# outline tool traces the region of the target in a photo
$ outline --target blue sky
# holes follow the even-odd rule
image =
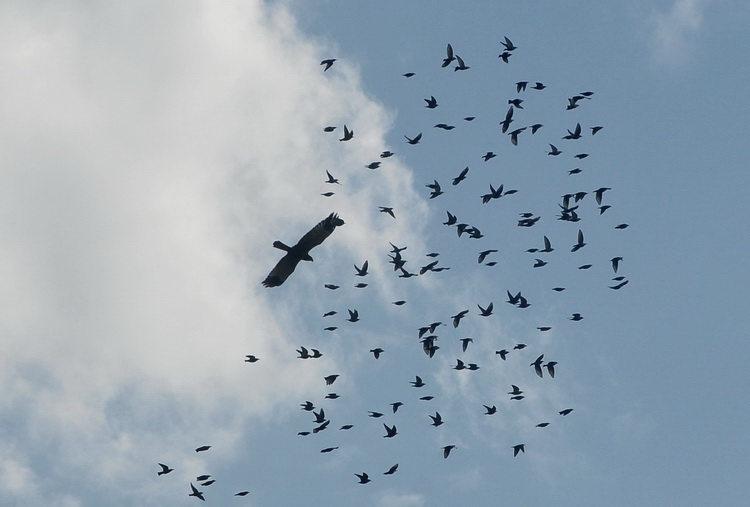
[[[599,2],[255,2],[132,2],[127,5],[7,2],[1,6],[0,165],[2,305],[0,502],[4,505],[196,505],[187,495],[198,474],[211,474],[215,484],[201,487],[207,504],[222,505],[599,505],[745,505],[748,491],[746,389],[748,272],[742,263],[748,230],[742,219],[748,187],[745,128],[750,106],[744,89],[750,5],[732,0],[642,0],[604,6]],[[266,289],[259,284],[280,256],[272,241],[291,243],[334,210],[346,220],[281,287]],[[388,262],[389,241],[403,247],[407,270],[426,265],[431,251],[451,270],[400,280]],[[515,147],[498,126],[513,98],[523,98],[511,128],[543,123],[538,133],[522,132]],[[562,194],[585,191],[578,224],[556,220]],[[421,352],[417,328],[438,320],[438,351],[431,360]],[[443,224],[448,210],[483,232],[483,239],[467,239]],[[310,436],[313,416],[298,406],[307,399],[324,410],[331,427]],[[558,363],[555,378],[538,378],[529,364],[540,354]],[[449,42],[471,69],[458,72],[440,66]],[[629,284],[614,292],[609,259],[616,255]],[[506,303],[506,291],[522,291],[532,305],[524,310]],[[482,205],[490,184],[519,191]],[[505,35],[518,46],[507,64],[497,58]],[[299,360],[294,351],[302,346],[322,350],[321,359]],[[542,81],[548,88],[516,93],[515,81]],[[600,215],[591,192],[604,185],[607,211]],[[515,225],[522,211],[542,217],[532,228]],[[493,267],[476,263],[478,251],[495,248]],[[595,93],[566,112],[567,98],[584,91]],[[452,370],[457,358],[480,365],[477,372]],[[396,153],[375,170],[365,169],[385,149]],[[530,255],[547,235],[556,251]],[[584,231],[587,246],[571,254],[578,228]],[[360,281],[353,270],[367,258],[371,273]],[[431,181],[438,180],[446,194],[428,200]],[[351,142],[338,142],[344,123],[356,132]],[[509,401],[511,383],[525,391],[525,400]],[[481,318],[476,307],[493,301],[495,314]],[[449,317],[466,308],[470,312],[455,330]],[[493,351],[526,343],[502,361]],[[398,426],[398,436],[384,440],[383,423]],[[455,187],[449,181],[468,165],[468,178]],[[583,139],[561,140],[579,122]],[[175,472],[157,478],[158,462],[169,464]],[[422,142],[411,147],[403,137],[423,132]],[[347,309],[357,308],[361,321],[346,323]],[[373,482],[360,486],[354,473],[368,472]],[[340,186],[325,184],[326,169],[342,181]],[[338,58],[326,73],[318,63],[324,58]],[[428,384],[419,390],[409,386],[416,374]],[[378,212],[378,206],[393,206],[397,219]],[[511,447],[521,442],[527,451],[514,458]],[[486,416],[482,405],[497,405],[498,414]],[[457,445],[448,459],[441,457],[444,445]],[[331,387],[322,380],[328,374],[341,375]],[[432,127],[442,122],[457,126],[449,132]],[[242,362],[246,353],[260,357],[254,365]],[[446,424],[429,425],[436,410]],[[459,338],[475,340],[462,353]],[[564,152],[549,157],[549,142]],[[386,349],[378,361],[367,350]],[[423,107],[434,94],[438,108]],[[394,415],[389,403],[405,403]],[[535,257],[549,263],[532,269]],[[395,475],[381,474],[399,462]]]

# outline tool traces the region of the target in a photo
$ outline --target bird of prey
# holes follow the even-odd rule
[[[166,465],[161,463],[158,463],[162,470],[157,473],[158,476],[165,475],[173,471],[173,469]]]
[[[349,313],[349,318],[345,320],[353,323],[358,321],[359,319],[358,312],[355,308],[354,310],[347,310]]]
[[[467,166],[462,170],[458,176],[453,179],[452,184],[453,186],[457,185],[466,178],[468,171],[469,171],[469,167]]]
[[[395,425],[394,424],[391,428],[385,424],[383,425],[387,434],[382,437],[387,438],[391,438],[397,435],[397,429]]]
[[[187,496],[192,496],[197,498],[203,501],[205,501],[205,499],[203,495],[203,493],[196,489],[192,483],[190,483],[191,488],[192,492]]]
[[[363,264],[361,268],[355,265],[354,265],[356,272],[355,276],[359,276],[362,277],[367,275],[368,273],[368,269],[369,265],[367,259]]]
[[[245,362],[252,363],[256,362],[260,359],[253,355],[246,355],[245,358]]]
[[[541,378],[543,378],[542,366],[542,362],[544,355],[545,354],[542,354],[533,362],[529,365],[534,367],[536,374]]]
[[[521,452],[525,453],[525,444],[517,444],[512,447],[513,449],[513,456],[515,457]]]
[[[338,59],[332,58],[330,59],[325,59],[320,62],[320,65],[325,65],[324,72],[331,68],[332,64]]]
[[[441,415],[437,411],[434,416],[428,414],[428,415],[432,420],[433,421],[431,424],[432,426],[437,427],[443,424],[443,421]]]
[[[195,453],[202,452],[209,450],[212,447],[208,445],[204,445],[195,449]]]
[[[336,227],[344,224],[344,221],[338,217],[337,213],[332,213],[320,222],[302,237],[294,246],[290,247],[279,241],[274,241],[273,246],[278,249],[285,251],[286,255],[281,259],[262,282],[263,287],[273,287],[280,286],[294,271],[298,263],[302,260],[313,261],[309,253],[311,249],[320,244],[334,231]]]
[[[447,56],[444,60],[443,58],[442,68],[446,67],[451,64],[450,63],[454,61],[455,59],[453,51],[451,44],[448,44],[446,50]]]
[[[583,248],[586,244],[584,241],[584,236],[581,230],[579,228],[577,238],[577,243],[572,247],[571,252],[575,252],[581,248]]]
[[[619,263],[623,260],[623,257],[614,257],[611,259],[612,267],[614,272],[617,273],[618,267],[619,267]]]
[[[411,138],[405,135],[403,136],[407,139],[407,143],[411,145],[415,145],[419,143],[422,137],[422,133],[418,133],[414,138]]]
[[[371,349],[369,352],[373,353],[375,359],[379,359],[381,353],[382,353],[385,351],[381,348],[374,348],[376,349]]]
[[[338,374],[334,374],[324,377],[324,378],[326,385],[332,385],[339,376]]]
[[[447,459],[449,456],[451,451],[457,447],[454,445],[450,445],[442,447],[443,451],[443,455],[444,459]]]
[[[479,305],[477,305],[480,311],[480,315],[485,317],[491,315],[493,310],[493,304],[491,301],[488,306],[485,308],[483,308]]]
[[[346,125],[343,126],[344,130],[344,134],[342,138],[338,140],[341,141],[348,141],[352,139],[354,135],[354,131],[353,130],[349,130]]]
[[[358,477],[359,481],[359,484],[365,484],[369,482],[371,482],[367,473],[363,472],[362,474],[354,474]]]
[[[412,387],[419,388],[424,387],[422,386],[426,385],[419,376],[415,376],[416,380],[415,381],[411,381]]]
[[[398,464],[394,464],[396,465],[391,466],[388,471],[384,472],[383,475],[393,475],[397,470],[399,465]]]

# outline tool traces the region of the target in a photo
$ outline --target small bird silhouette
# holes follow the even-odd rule
[[[197,453],[206,451],[212,447],[208,445],[204,445],[195,449],[196,454]]]
[[[371,481],[367,473],[363,472],[362,474],[354,474],[358,477],[359,481],[359,484],[366,484],[370,482]]]
[[[173,471],[173,469],[164,464],[160,463],[157,464],[161,467],[161,472],[160,470],[157,474],[158,476],[165,475]]]
[[[205,499],[203,495],[203,493],[196,489],[192,483],[190,483],[191,488],[192,492],[187,496],[192,496],[197,498],[203,501],[205,501]]]
[[[519,453],[520,452],[525,453],[525,444],[517,444],[512,447],[513,449],[513,456],[516,457]]]
[[[330,69],[333,64],[337,59],[333,58],[329,58],[331,59],[325,59],[320,62],[320,65],[325,65],[324,72]]]
[[[442,447],[444,460],[445,458],[446,460],[449,456],[452,450],[456,448],[456,446],[454,445],[450,445]]]
[[[384,472],[383,475],[392,475],[397,471],[399,464],[398,466],[398,463],[390,467],[388,471]]]

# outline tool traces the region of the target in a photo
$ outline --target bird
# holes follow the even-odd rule
[[[456,55],[455,54],[456,61],[457,59],[458,64],[455,68],[454,66],[454,71],[460,71],[467,70],[471,67],[466,66],[463,60],[460,56]]]
[[[610,262],[612,263],[612,267],[614,272],[617,273],[619,265],[619,264],[623,259],[624,258],[619,256],[617,257],[613,257]]]
[[[335,290],[339,288],[339,286],[332,284],[325,284],[324,287],[330,290]]]
[[[580,313],[573,313],[571,317],[570,316],[570,320],[575,321],[579,321],[583,319],[583,318]]]
[[[453,327],[456,328],[458,327],[461,320],[464,317],[468,314],[469,310],[464,310],[459,312],[455,315],[451,317],[452,319]]]
[[[325,377],[324,378],[326,385],[332,385],[340,375],[336,374],[332,374]]]
[[[534,367],[536,374],[541,378],[543,378],[542,366],[542,362],[544,355],[545,354],[542,354],[533,362],[529,365]]]
[[[401,306],[405,304],[407,302],[404,300],[398,300],[391,303],[397,306]]]
[[[387,150],[382,152],[381,151],[380,158],[388,158],[395,154],[394,153],[390,151]]]
[[[201,483],[202,486],[209,486],[216,482],[215,480],[211,480]]]
[[[551,150],[552,151],[548,152],[548,155],[556,156],[561,154],[562,152],[555,146],[551,144],[549,144]]]
[[[381,163],[380,161],[376,161],[374,162],[370,162],[372,163],[366,165],[365,167],[369,169],[374,170],[380,167]]]
[[[527,127],[523,127],[513,131],[508,134],[511,138],[511,143],[515,146],[517,146],[518,142],[518,135],[525,130],[526,130]]]
[[[504,41],[501,41],[501,43],[504,47],[506,51],[512,51],[518,48],[512,43],[508,37],[504,37]]]
[[[590,127],[592,136],[604,128],[605,127],[599,126],[592,126],[594,127]]]
[[[517,444],[512,447],[513,449],[513,456],[516,457],[519,453],[520,452],[525,453],[525,444]]]
[[[398,463],[390,467],[388,471],[384,472],[383,475],[392,475],[397,471],[399,464],[398,466]]]
[[[366,484],[371,481],[367,473],[363,472],[362,474],[354,474],[358,477],[359,481],[359,484]]]
[[[408,72],[401,75],[404,77],[409,78],[414,76],[416,74],[413,72]]]
[[[339,180],[333,177],[329,171],[327,170],[326,169],[327,179],[326,183],[333,184],[340,184]]]
[[[419,388],[424,387],[422,386],[426,385],[419,376],[416,376],[416,380],[409,383],[413,384],[412,385],[412,387]]]
[[[546,266],[547,262],[537,258],[536,260],[535,258],[535,264],[531,267],[536,268]]]
[[[545,365],[544,366],[547,370],[550,377],[553,378],[555,377],[555,373],[554,366],[558,363],[554,361],[550,361]]]
[[[368,416],[372,418],[379,418],[383,416],[384,414],[379,412],[373,411],[368,411]]]
[[[601,205],[603,195],[607,190],[611,190],[611,188],[609,187],[601,187],[594,191],[595,197],[597,204]]]
[[[509,127],[513,120],[512,118],[514,113],[514,109],[512,105],[507,111],[504,120],[500,123],[501,127],[501,131],[502,133],[506,133]]]
[[[535,426],[541,428],[547,427],[550,423],[548,422],[543,422],[538,424]]]
[[[203,493],[196,489],[192,483],[190,483],[190,485],[192,492],[187,496],[192,496],[197,498],[203,501],[205,501],[205,499],[203,495]]]
[[[325,399],[336,399],[340,397],[341,396],[336,393],[330,393],[325,396]]]
[[[395,402],[390,404],[392,408],[393,413],[395,414],[397,411],[399,407],[403,406],[403,403],[401,402]]]
[[[485,308],[483,308],[479,305],[477,305],[480,311],[480,315],[485,317],[491,315],[493,311],[493,304],[491,301],[488,306]]]
[[[461,359],[457,359],[457,363],[455,366],[451,367],[456,370],[461,370],[466,369],[466,367]]]
[[[503,350],[496,351],[495,354],[500,356],[502,360],[506,360],[507,355],[509,352],[505,349],[501,349]]]
[[[435,181],[431,184],[424,185],[432,189],[432,191],[430,195],[430,199],[432,199],[444,193],[441,189],[441,187],[437,180],[433,180]]]
[[[498,250],[496,249],[489,249],[483,251],[479,253],[478,260],[477,262],[481,264],[486,258],[489,254],[498,252]]]
[[[321,424],[325,422],[326,420],[324,409],[321,408],[318,412],[313,411],[313,415],[315,416],[313,422],[317,424]]]
[[[614,290],[618,290],[625,286],[629,281],[630,280],[624,280],[621,282],[613,286],[609,286],[609,288]]]
[[[369,265],[367,260],[365,260],[361,268],[355,265],[354,265],[356,272],[355,276],[365,277],[368,273],[368,269]]]
[[[494,152],[489,151],[484,155],[482,157],[484,160],[486,162],[491,159],[497,156]]]
[[[204,445],[195,449],[195,453],[202,452],[209,450],[212,447],[208,445]]]
[[[352,424],[348,424],[340,427],[340,430],[348,430],[352,428],[353,428],[353,426]]]
[[[354,131],[353,130],[349,130],[345,124],[343,127],[344,131],[344,135],[343,136],[339,141],[348,141],[352,139],[354,135]]]
[[[574,154],[574,158],[581,160],[588,157],[590,155],[586,153],[580,153],[575,155]]]
[[[469,167],[467,166],[462,170],[458,176],[453,179],[452,184],[453,186],[457,185],[466,178],[468,171],[469,171]]]
[[[565,140],[574,140],[579,139],[582,137],[581,132],[581,127],[580,123],[577,123],[572,133],[570,130],[567,130],[568,134],[561,139]]]
[[[330,423],[330,420],[327,420],[320,425],[312,430],[313,433],[315,434],[326,429]]]
[[[249,491],[240,491],[242,492],[235,493],[234,496],[238,496],[243,497],[249,494]]]
[[[559,411],[559,413],[561,416],[565,416],[571,413],[574,410],[571,408],[567,408],[569,409],[566,409]]]
[[[446,460],[449,456],[452,450],[456,448],[456,446],[454,445],[448,445],[443,447],[442,446],[444,460],[445,458]]]
[[[347,310],[349,314],[349,318],[345,320],[353,323],[359,321],[359,319],[358,310],[354,309],[355,310]]]
[[[443,222],[443,225],[452,226],[450,225],[455,225],[457,221],[457,217],[449,212],[450,211],[446,211],[447,215],[448,218],[446,222]]]
[[[522,343],[518,343],[512,348],[515,350],[521,350],[525,348],[526,348],[527,345]]]
[[[334,126],[327,126],[323,128],[324,132],[329,133],[335,131],[335,129],[338,127]]]
[[[422,99],[428,104],[424,107],[431,109],[437,108],[438,104],[436,99],[434,96],[430,96],[430,98],[426,99]]]
[[[531,88],[537,90],[543,90],[547,86],[540,82],[535,82],[535,85]]]
[[[530,126],[532,135],[536,133],[536,132],[544,125],[537,123]]]
[[[443,68],[448,66],[455,59],[453,49],[451,45],[452,44],[448,44],[446,50],[447,56],[443,61],[442,65],[441,65]]]
[[[421,139],[422,135],[422,133],[418,133],[414,138],[411,138],[405,135],[404,137],[407,139],[407,143],[411,145],[415,145],[419,143]]]
[[[491,406],[483,405],[483,406],[485,409],[485,415],[494,415],[497,411],[497,409],[495,405]]]
[[[337,59],[333,58],[329,58],[331,59],[325,59],[320,62],[320,65],[325,65],[324,72],[330,69],[333,64]]]
[[[157,472],[157,476],[165,475],[173,471],[173,469],[166,465],[161,463],[157,464],[161,467],[161,471]]]
[[[626,229],[630,225],[626,223],[622,223],[615,226],[615,229],[621,229],[619,230]]]
[[[433,421],[431,424],[432,426],[437,427],[443,424],[443,421],[441,415],[436,411],[434,416],[428,414],[428,415],[432,420]]]
[[[500,57],[505,63],[509,63],[509,57],[512,56],[512,53],[508,51],[505,51],[498,55],[499,59]]]
[[[374,348],[376,349],[371,349],[369,352],[373,353],[375,359],[379,359],[380,355],[385,351],[381,348]]]
[[[280,260],[263,281],[262,285],[267,288],[281,286],[294,271],[298,263],[302,260],[313,261],[309,253],[311,249],[319,245],[334,231],[336,227],[343,225],[344,221],[335,213],[331,213],[330,215],[320,222],[304,235],[294,246],[290,247],[279,241],[274,241],[273,246],[278,249],[285,251],[286,255]]]
[[[299,405],[303,408],[301,409],[307,411],[312,411],[314,410],[314,406],[312,402],[311,401],[307,401]]]
[[[336,194],[333,192],[327,192],[319,194],[325,197],[330,197]]]
[[[473,340],[473,339],[469,337],[470,338],[464,338],[460,339],[460,340],[462,344],[462,351],[465,352],[466,352],[469,343],[474,341]]]
[[[325,448],[320,451],[320,453],[329,453],[337,449],[338,449],[337,445],[336,447],[331,447]]]
[[[382,437],[385,438],[391,438],[397,435],[397,429],[395,425],[391,427],[390,427],[385,424],[382,425],[384,426],[386,433],[387,434]]]
[[[585,264],[578,267],[579,270],[586,270],[592,267],[592,264]]]
[[[584,241],[584,236],[581,230],[579,228],[577,238],[577,243],[572,247],[571,252],[575,252],[584,247],[586,244]]]
[[[519,389],[519,387],[515,385],[511,385],[512,390],[509,392],[508,393],[509,395],[513,395],[515,396],[519,395],[523,393],[523,391]]]
[[[516,85],[516,92],[519,93],[526,90],[527,84],[528,86],[528,81],[520,81],[515,83]]]
[[[245,362],[252,363],[256,362],[260,359],[253,355],[246,355],[245,358]]]

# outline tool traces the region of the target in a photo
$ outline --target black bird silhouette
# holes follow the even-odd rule
[[[549,375],[553,378],[555,377],[555,373],[554,366],[559,363],[555,361],[551,361],[544,365],[547,370]]]
[[[411,145],[415,145],[419,143],[422,137],[422,133],[417,134],[414,138],[409,138],[409,137],[405,135],[403,136],[407,139],[407,143]]]
[[[385,424],[383,425],[387,434],[382,437],[387,438],[391,438],[397,435],[397,429],[395,425],[394,424],[391,428]]]
[[[204,445],[195,449],[195,453],[202,452],[209,450],[212,447],[208,445]]]
[[[520,82],[516,82],[516,89],[517,93],[519,93],[526,90],[527,84],[528,86],[528,81],[518,81]]]
[[[609,286],[609,288],[614,290],[618,290],[625,286],[629,281],[630,280],[624,280],[621,282],[613,286]]]
[[[373,411],[368,411],[368,416],[372,418],[379,418],[383,416],[384,414],[379,412]]]
[[[459,359],[457,359],[457,364],[454,366],[452,368],[458,371],[465,369],[466,369],[466,366],[465,366],[463,361]]]
[[[355,308],[354,310],[347,310],[349,314],[350,317],[346,320],[353,323],[358,321],[359,319],[358,312]]]
[[[552,151],[548,152],[548,155],[556,156],[561,154],[562,152],[555,146],[551,144],[549,144],[551,150]]]
[[[369,169],[374,170],[380,167],[381,163],[380,161],[371,162],[371,163],[364,166],[367,167]]]
[[[249,494],[249,491],[242,491],[237,493],[233,496],[238,496],[243,497]]]
[[[543,125],[538,123],[530,126],[532,135],[536,133]]]
[[[548,422],[543,422],[538,424],[535,426],[541,428],[547,427],[550,423]]]
[[[577,123],[574,129],[575,130],[571,132],[571,130],[567,130],[568,134],[561,139],[565,140],[576,140],[581,138],[582,137],[581,132],[581,127],[580,123]]]
[[[575,252],[581,248],[583,248],[586,244],[584,241],[584,236],[581,230],[579,228],[577,238],[577,243],[572,247],[571,252]]]
[[[399,407],[403,406],[403,403],[401,402],[395,402],[390,404],[392,408],[393,413],[395,414],[397,411]]]
[[[399,465],[398,464],[394,464],[394,465],[390,467],[388,471],[384,472],[383,475],[393,475],[397,470]]]
[[[414,76],[416,74],[413,72],[408,72],[401,75],[404,77],[409,78]]]
[[[367,275],[368,273],[368,269],[369,265],[367,259],[363,264],[361,268],[355,265],[354,265],[356,272],[355,276],[359,276],[362,277]]]
[[[611,259],[612,267],[614,272],[617,273],[619,265],[619,264],[623,259],[623,257],[617,256],[619,257],[614,257]]]
[[[539,90],[546,88],[546,87],[547,86],[540,82],[536,82],[532,89]]]
[[[462,344],[462,351],[465,352],[466,352],[469,343],[473,342],[473,339],[469,337],[468,338],[464,338],[460,339],[460,340]]]
[[[525,453],[525,444],[518,444],[513,446],[513,456],[515,457],[521,452]]]
[[[323,128],[324,132],[329,133],[335,131],[336,127],[337,126],[327,126]]]
[[[495,405],[491,406],[483,405],[486,411],[485,410],[485,415],[494,415],[497,411],[497,409]]]
[[[460,56],[456,55],[455,57],[457,61],[458,65],[454,67],[454,71],[460,71],[467,70],[471,67],[466,66],[463,60]]]
[[[385,351],[381,348],[374,348],[376,349],[371,349],[369,352],[373,353],[375,359],[379,359],[380,355]]]
[[[501,41],[501,43],[504,47],[506,51],[513,51],[518,48],[512,43],[508,37],[504,37],[504,41]]]
[[[443,451],[443,455],[444,459],[447,459],[449,456],[452,450],[456,448],[456,446],[454,445],[450,445],[442,447]]]
[[[191,488],[192,492],[187,496],[192,496],[197,498],[203,501],[205,501],[205,499],[203,495],[203,493],[196,489],[192,483],[190,483]]]
[[[388,158],[395,154],[394,153],[390,151],[387,150],[382,152],[381,151],[380,158]]]
[[[424,185],[432,189],[432,191],[430,195],[430,199],[432,199],[444,193],[441,189],[441,186],[436,180],[431,184]]]
[[[453,215],[448,211],[446,211],[448,217],[446,222],[443,222],[443,225],[452,226],[450,225],[455,225],[457,221],[457,216]]]
[[[513,118],[514,109],[512,105],[507,111],[503,122],[499,123],[502,127],[501,131],[503,132],[501,133],[506,133],[509,127],[511,122],[513,121],[512,116]]]
[[[615,229],[621,229],[621,230],[626,228],[629,227],[629,224],[623,223],[616,226],[615,225]]]
[[[461,320],[464,317],[468,314],[469,310],[463,310],[451,317],[452,319],[453,327],[456,328],[458,327]]]
[[[448,44],[446,50],[447,56],[443,61],[442,66],[443,68],[448,66],[452,62],[455,60],[453,49],[451,45],[452,44]]]
[[[572,408],[568,408],[561,411],[558,413],[562,416],[565,416],[571,413],[573,410]]]
[[[536,268],[546,266],[547,262],[537,258],[536,260],[535,258],[535,264],[531,267]]]
[[[504,52],[497,56],[500,58],[506,63],[509,63],[509,57],[512,56],[512,53],[508,51],[504,51]]]
[[[332,58],[330,59],[325,59],[320,62],[320,65],[325,65],[324,72],[331,68],[332,64],[338,59]]]
[[[611,188],[609,187],[600,187],[600,188],[594,191],[595,197],[597,204],[601,205],[603,195],[607,190],[611,190]]]
[[[161,472],[160,470],[157,474],[158,476],[165,475],[173,471],[173,469],[164,464],[160,463],[157,464],[161,467]]]
[[[502,360],[506,360],[506,357],[509,352],[505,349],[501,349],[503,350],[495,351],[496,356],[497,355],[501,355],[500,356]]]
[[[434,416],[428,414],[428,415],[432,420],[433,421],[430,425],[437,427],[443,424],[443,421],[441,415],[437,411]]]
[[[331,174],[327,169],[326,171],[327,179],[326,183],[333,184],[340,184],[339,180],[333,177]]]
[[[339,376],[338,374],[334,374],[324,377],[324,378],[326,385],[332,385]]]
[[[512,391],[508,392],[509,395],[513,395],[515,396],[519,395],[523,393],[523,391],[518,388],[519,387],[515,385],[511,385],[512,389]]]
[[[245,362],[252,363],[256,362],[260,359],[253,355],[246,355],[245,358]]]
[[[302,410],[309,411],[313,411],[315,407],[314,406],[312,402],[308,401],[299,405],[302,407]]]
[[[485,162],[497,156],[494,152],[489,151],[481,158],[483,158]]]
[[[601,126],[592,126],[594,127],[590,127],[592,136],[596,134],[598,132],[604,128]]]
[[[498,250],[496,249],[489,249],[483,251],[479,253],[478,259],[478,263],[482,263],[489,254],[498,252]]]
[[[536,374],[541,378],[543,378],[542,366],[542,362],[544,355],[545,354],[542,354],[533,362],[529,365],[534,367]]]
[[[337,445],[336,447],[331,447],[325,448],[320,451],[320,453],[329,453],[337,449],[338,449]]]
[[[521,350],[527,347],[527,345],[522,343],[518,343],[520,344],[516,344],[513,348],[515,350]]]
[[[340,430],[348,430],[352,428],[353,428],[353,426],[352,424],[348,424],[340,427]]]
[[[469,171],[469,167],[467,166],[462,170],[458,176],[453,179],[452,184],[453,186],[457,185],[466,178],[468,171]]]
[[[330,290],[335,290],[339,288],[339,286],[332,284],[325,284],[324,287]]]
[[[412,385],[412,387],[419,388],[424,387],[422,386],[426,385],[419,376],[415,376],[416,380],[409,383],[413,384]]]
[[[430,96],[430,98],[426,99],[422,99],[428,104],[424,107],[428,108],[433,109],[437,107],[438,105],[437,101],[434,96]]]
[[[262,282],[263,287],[273,287],[280,286],[294,271],[298,263],[302,260],[313,261],[309,253],[311,249],[319,245],[334,231],[336,227],[344,224],[343,220],[339,218],[337,214],[333,213],[320,222],[302,237],[294,246],[290,247],[279,241],[274,241],[273,246],[286,252],[286,254],[276,265]]]
[[[579,313],[573,313],[571,317],[570,316],[570,320],[575,321],[579,321],[583,319],[582,315]]]
[[[365,484],[371,481],[367,473],[363,472],[362,474],[354,474],[358,477],[359,481],[359,484]]]
[[[348,141],[352,139],[354,135],[354,131],[353,130],[349,130],[346,125],[343,126],[344,130],[344,134],[340,141]]]
[[[477,305],[480,311],[480,315],[485,317],[491,315],[493,310],[493,304],[491,301],[488,306],[485,308],[483,308],[479,305]]]

